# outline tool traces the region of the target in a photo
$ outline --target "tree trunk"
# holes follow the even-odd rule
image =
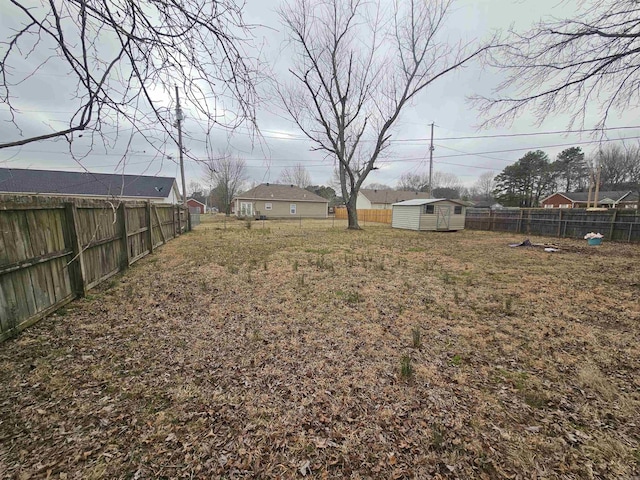
[[[346,201],[346,206],[348,218],[348,229],[357,230],[361,229],[359,225],[358,220],[356,205],[357,195],[353,193],[347,202]]]

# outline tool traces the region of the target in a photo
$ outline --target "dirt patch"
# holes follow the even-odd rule
[[[347,232],[339,221],[333,229],[330,221],[255,222],[249,230],[243,222],[204,224],[140,262],[109,285],[0,346],[0,475],[9,478],[514,478],[521,475],[555,478],[629,478],[639,474],[640,376],[639,246],[608,243],[594,249],[564,239],[562,255],[507,247],[523,238],[489,232],[419,233],[372,226],[361,232]]]

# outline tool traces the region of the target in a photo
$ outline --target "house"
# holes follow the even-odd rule
[[[265,183],[259,185],[244,193],[236,196],[233,200],[234,210],[237,217],[275,218],[296,218],[300,217],[313,218],[328,218],[328,200],[313,193],[293,185]]]
[[[586,208],[589,192],[557,192],[541,200],[541,206],[544,208]],[[613,208],[637,208],[638,202],[638,194],[625,189],[624,191],[599,191],[596,207]],[[594,203],[595,192],[592,192],[591,205]]]
[[[394,203],[392,207],[392,227],[396,228],[423,231],[452,231],[463,230],[465,225],[466,207],[465,203],[457,200],[443,199],[413,199],[401,202]]]
[[[206,210],[206,205],[203,203],[193,198],[189,198],[186,202],[191,213],[195,213],[204,214]]]
[[[391,209],[393,204],[399,202],[414,199],[428,199],[430,195],[426,192],[402,191],[389,189],[385,190],[373,189],[360,189],[356,202],[356,209]]]
[[[7,168],[0,168],[0,194],[58,196],[91,198],[96,199],[117,198],[124,200],[148,200],[159,203],[179,203],[181,198],[176,181],[171,177],[161,177],[138,175],[104,174],[99,173]]]
[[[482,209],[495,210],[499,210],[504,208],[505,207],[501,204],[497,202],[489,200],[484,200],[482,201],[474,202],[470,205],[467,205],[471,208]]]

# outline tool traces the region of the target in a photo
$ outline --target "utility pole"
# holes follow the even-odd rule
[[[598,201],[600,184],[601,174],[601,152],[598,156],[598,161],[596,178],[595,189],[594,208],[598,208]]]
[[[176,100],[176,124],[178,131],[178,139],[179,155],[181,175],[182,189],[183,196],[182,201],[183,204],[186,204],[186,189],[184,169],[183,149],[182,136],[182,130],[181,126],[183,118],[183,113],[180,106],[179,93],[178,87],[176,84],[175,88]]]
[[[434,147],[433,143],[434,129],[434,124],[432,121],[431,128],[431,137],[429,151],[430,149],[430,154],[429,177],[429,197],[433,197],[432,191],[432,187],[433,165],[433,155]]]

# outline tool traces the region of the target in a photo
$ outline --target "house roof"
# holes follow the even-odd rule
[[[236,199],[262,200],[308,202],[317,202],[328,203],[328,200],[320,196],[306,190],[293,185],[289,185],[265,183],[261,184],[242,194],[236,195]]]
[[[187,203],[191,202],[195,202],[198,203],[198,204],[206,207],[207,206],[203,203],[193,198],[189,198],[188,200],[187,198]]]
[[[100,173],[41,170],[0,168],[0,193],[9,193],[69,195],[140,197],[145,198],[166,198],[170,195],[175,179],[171,177],[160,177],[137,175],[104,174]]]
[[[624,199],[626,201],[630,199],[626,198],[631,192],[628,189],[623,191],[599,191],[598,196],[598,202],[602,202],[603,200],[610,199],[616,203]],[[540,200],[543,202],[555,195],[561,195],[573,202],[587,202],[588,198],[589,192],[556,192]],[[592,196],[593,198],[596,192],[592,192]]]
[[[391,189],[386,190],[370,189],[361,189],[360,192],[372,203],[391,204],[412,199],[429,199],[429,193],[425,192],[391,190]]]
[[[442,198],[437,199],[415,199],[394,203],[393,206],[407,206],[422,205],[440,202],[445,201],[452,202],[463,206],[467,206],[466,202],[458,200]]]

